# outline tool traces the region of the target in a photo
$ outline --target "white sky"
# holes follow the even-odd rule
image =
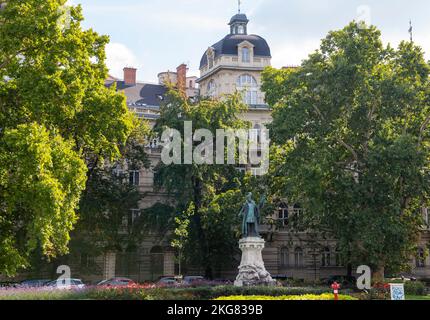
[[[124,0],[120,1],[106,0],[72,0],[83,5],[85,19],[84,26],[110,36],[111,42],[107,48],[108,59],[107,63],[112,75],[121,78],[124,65],[138,67],[138,80],[156,81],[158,72],[175,69],[180,63],[188,63],[191,75],[199,75],[198,69],[201,56],[209,46],[223,38],[229,32],[228,21],[237,11],[237,0]],[[311,52],[319,47],[320,40],[331,30],[341,28],[354,19],[366,19],[381,29],[384,41],[393,45],[404,39],[408,39],[409,19],[414,24],[414,40],[426,50],[426,58],[430,59],[430,0],[369,0],[365,2],[358,0],[242,0],[242,12],[247,14],[250,21],[248,33],[261,35],[267,40],[272,50],[272,64],[276,67],[298,64]]]

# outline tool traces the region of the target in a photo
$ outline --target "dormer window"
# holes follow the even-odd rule
[[[242,50],[242,62],[247,63],[251,62],[250,61],[250,49],[247,47],[243,47]]]

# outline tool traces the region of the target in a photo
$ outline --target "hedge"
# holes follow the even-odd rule
[[[326,300],[324,301],[334,300],[334,295],[331,293],[325,293],[327,294],[315,295],[309,295],[311,294],[303,295],[279,296],[280,297],[266,296],[237,296],[221,297],[214,300],[221,301],[231,301],[235,300],[242,301],[269,300],[274,300],[278,301],[283,300],[303,300],[301,301],[310,300]],[[351,296],[345,295],[339,295],[339,300],[359,300]]]
[[[407,295],[424,296],[426,295],[426,287],[424,283],[419,281],[407,281],[405,284],[405,292]]]
[[[29,290],[14,290],[0,291],[0,300],[82,300],[86,299],[95,300],[210,300],[225,296],[271,296],[276,297],[302,295],[310,294],[317,295],[327,293],[328,287],[314,288],[297,288],[275,287],[249,287],[219,286],[217,287],[179,288],[151,288],[135,287],[113,288],[105,288],[91,287],[79,290],[43,290],[39,289]],[[348,293],[344,290],[343,293]]]
[[[289,295],[322,294],[327,292],[327,288],[296,288],[274,287],[246,287],[221,286],[217,287],[182,288],[169,288],[171,289],[162,288],[139,290],[128,289],[120,290],[116,289],[100,290],[91,290],[88,295],[89,299],[106,300],[159,300],[211,300],[223,296],[272,296],[276,297]]]

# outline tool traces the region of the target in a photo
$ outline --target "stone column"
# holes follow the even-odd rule
[[[116,253],[114,252],[108,252],[105,254],[104,261],[104,265],[103,276],[105,280],[110,279],[115,277],[116,261]]]
[[[262,251],[265,247],[265,243],[264,239],[257,237],[250,237],[239,240],[239,247],[242,252],[242,256],[241,263],[239,267],[239,274],[236,279],[235,285],[240,287],[245,286],[268,285],[275,285],[275,282],[265,268],[264,262],[262,256]]]
[[[164,272],[163,274],[167,276],[168,275],[175,275],[175,255],[174,251],[168,250],[166,250],[164,254]]]

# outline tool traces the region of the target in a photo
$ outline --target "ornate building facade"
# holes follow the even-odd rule
[[[166,90],[164,85],[166,80],[176,84],[190,96],[220,97],[238,91],[242,93],[244,101],[249,107],[249,112],[240,116],[245,120],[250,121],[257,132],[272,120],[270,107],[265,103],[264,94],[261,89],[261,74],[264,68],[271,65],[271,50],[266,40],[260,36],[248,33],[248,17],[244,14],[237,14],[229,21],[230,31],[225,37],[208,48],[204,53],[200,62],[200,78],[186,77],[186,66],[182,65],[177,68],[177,72],[163,72],[159,74],[159,85],[139,84],[122,87],[128,100],[129,107],[143,117],[155,123],[163,94]],[[284,201],[280,203],[277,211],[268,219],[273,223],[262,226],[262,232],[266,240],[266,247],[262,253],[268,270],[273,275],[288,278],[311,280],[324,279],[334,275],[345,275],[347,271],[337,249],[336,241],[307,232],[294,232],[289,226],[289,220],[302,213],[299,206]],[[155,280],[157,276],[175,274],[174,252],[166,240],[148,237],[136,254],[136,268],[134,273],[126,272],[119,266],[120,259],[118,254],[107,273],[134,278],[139,281],[148,280]],[[428,214],[425,210],[427,225],[423,226],[423,230],[420,248],[415,257],[411,258],[412,274],[419,277],[430,277],[430,259],[423,254],[430,241]],[[169,201],[165,195],[153,191],[153,174],[150,169],[139,172],[139,188],[148,195],[140,208],[147,208],[158,202]],[[154,144],[148,148],[154,167],[160,160],[159,149]],[[223,270],[219,277],[234,279],[238,271],[232,266],[232,270]],[[131,78],[127,75],[129,71],[126,67],[124,79]],[[198,90],[194,84],[199,84]]]
[[[232,94],[237,91],[242,92],[244,101],[249,107],[249,112],[241,116],[252,123],[253,127],[257,131],[265,127],[265,124],[270,123],[272,119],[269,107],[265,102],[264,94],[261,90],[261,74],[265,67],[271,66],[271,53],[270,48],[265,39],[257,35],[252,35],[248,34],[248,24],[249,20],[245,14],[237,14],[229,21],[230,33],[213,45],[209,47],[203,55],[200,62],[200,77],[196,81],[199,85],[201,96],[221,97],[227,94]]]
[[[174,83],[190,97],[203,96],[219,97],[239,91],[243,94],[244,101],[249,107],[249,112],[240,116],[252,123],[253,127],[257,132],[272,121],[270,108],[265,102],[264,94],[261,89],[261,74],[264,68],[271,65],[271,50],[266,40],[260,36],[248,33],[248,17],[243,14],[237,14],[229,21],[230,32],[222,39],[211,46],[204,52],[200,62],[200,77],[187,77],[187,65],[182,64],[174,71],[161,72],[158,76],[159,83],[138,83],[136,76],[137,70],[133,68],[124,68],[124,80],[110,78],[105,81],[108,87],[116,82],[117,89],[126,95],[128,107],[140,117],[147,120],[153,125],[159,117],[160,106],[167,90],[166,82]],[[279,203],[279,207],[267,221],[272,221],[262,226],[262,234],[266,241],[266,247],[262,254],[268,271],[274,276],[307,280],[310,281],[324,279],[334,275],[345,275],[347,271],[337,250],[336,241],[308,232],[294,232],[290,227],[290,220],[302,212],[299,206],[284,200]],[[103,256],[94,258],[92,262],[98,265],[100,271],[96,274],[79,273],[80,267],[73,267],[74,276],[92,282],[116,276],[124,276],[140,282],[153,281],[164,275],[173,275],[177,273],[175,252],[167,239],[158,237],[156,233],[148,235],[134,252],[108,252]],[[146,147],[151,163],[151,168],[138,171],[129,171],[130,183],[134,184],[145,196],[139,207],[129,212],[132,217],[138,216],[142,210],[151,207],[157,203],[169,204],[172,200],[165,194],[154,189],[154,176],[153,169],[159,162],[162,156],[157,144],[155,140]],[[418,277],[430,278],[430,258],[425,256],[425,249],[430,243],[430,224],[428,211],[424,209],[423,213],[427,222],[423,229],[420,246],[416,256],[411,258],[412,274]],[[238,256],[236,264],[229,270],[223,270],[215,276],[220,278],[235,279],[240,257]],[[194,275],[201,275],[201,270],[193,270]]]

